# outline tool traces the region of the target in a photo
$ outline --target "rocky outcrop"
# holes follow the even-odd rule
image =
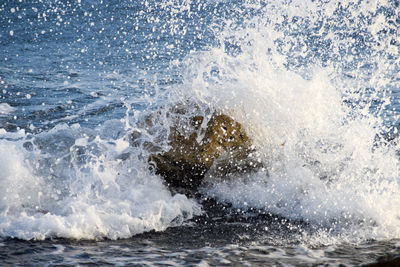
[[[206,173],[212,172],[211,175],[223,177],[231,173],[241,173],[256,170],[261,164],[252,156],[255,152],[250,140],[241,124],[224,114],[219,114],[215,113],[208,122],[205,131],[202,135],[199,129],[203,122],[204,118],[200,116],[193,117],[191,122],[195,130],[190,136],[185,136],[179,133],[176,129],[172,129],[169,139],[170,151],[152,154],[149,158],[150,164],[157,174],[162,175],[169,186],[188,189],[195,189],[200,185]]]

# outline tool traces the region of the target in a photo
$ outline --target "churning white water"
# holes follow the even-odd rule
[[[388,94],[388,82],[398,66],[398,47],[393,46],[393,36],[386,36],[382,31],[387,31],[388,21],[375,9],[381,5],[348,4],[343,7],[350,17],[340,18],[340,23],[352,22],[347,27],[360,27],[372,41],[365,51],[343,56],[343,49],[354,49],[354,36],[336,30],[339,10],[332,12],[337,3],[321,4],[293,0],[286,9],[267,5],[263,10],[263,16],[246,20],[239,26],[228,20],[219,40],[220,46],[209,51],[190,55],[185,67],[187,80],[177,92],[185,98],[192,97],[204,105],[228,113],[245,126],[262,158],[265,169],[249,177],[231,177],[226,181],[211,181],[213,186],[204,188],[204,192],[222,201],[233,203],[235,207],[243,209],[257,208],[292,219],[305,221],[320,227],[318,236],[325,237],[317,242],[332,242],[332,238],[338,237],[337,241],[396,238],[400,238],[400,186],[398,144],[385,145],[378,136],[387,130],[385,126],[386,110],[392,99]],[[315,58],[317,53],[307,42],[311,35],[325,44],[326,60]],[[357,67],[346,73],[343,68],[350,61],[356,61]],[[376,65],[366,75],[363,71],[364,64]],[[282,29],[283,25],[292,21],[302,22]],[[381,106],[372,107],[375,98],[380,98]],[[290,61],[302,60],[310,61],[300,65],[297,61],[292,66]],[[313,27],[319,27],[313,32],[306,32]],[[241,52],[233,51],[230,46],[236,47]],[[367,92],[366,88],[374,88],[373,92]],[[396,115],[392,114],[391,120],[396,120]],[[303,10],[312,11],[304,15]]]
[[[264,167],[255,174],[215,179],[209,177],[201,192],[222,202],[232,203],[234,209],[246,210],[250,208],[304,222],[314,227],[314,231],[303,236],[306,241],[327,244],[334,242],[400,238],[400,185],[398,147],[396,143],[386,144],[380,136],[398,119],[393,92],[399,91],[399,70],[398,9],[394,9],[392,1],[350,3],[309,1],[247,2],[234,8],[232,16],[216,16],[207,26],[213,33],[202,49],[185,51],[184,57],[170,61],[166,72],[173,76],[179,73],[181,81],[162,86],[152,81],[166,73],[154,73],[150,67],[137,76],[147,78],[154,91],[131,96],[125,92],[118,96],[90,91],[85,97],[97,98],[95,102],[84,105],[76,115],[67,116],[48,130],[40,131],[17,129],[13,132],[0,129],[0,236],[27,239],[41,239],[59,237],[83,239],[126,238],[151,230],[162,231],[169,227],[179,225],[202,213],[200,203],[181,194],[172,194],[160,178],[148,170],[147,158],[154,144],[166,148],[169,128],[177,123],[184,128],[186,120],[193,115],[209,115],[218,110],[230,115],[245,127]],[[183,0],[185,8],[180,11],[177,1],[170,1],[163,7],[174,15],[166,31],[176,31],[187,39],[201,41],[205,36],[186,36],[184,20],[178,20],[180,12],[190,15],[194,4]],[[119,100],[127,111],[118,118],[101,117],[99,127],[90,127],[79,122],[67,124],[68,120],[83,117],[88,120],[90,114],[106,108]],[[130,79],[109,69],[98,76],[109,73],[112,86],[130,85]],[[16,110],[6,103],[1,103],[0,113],[11,114]],[[171,114],[167,112],[177,105],[186,109],[185,114]],[[140,137],[132,145],[131,132],[140,133]],[[148,59],[158,57],[154,50],[142,57]],[[90,90],[81,83],[74,84],[83,92]],[[67,101],[66,111],[77,108]],[[175,45],[164,46],[173,51]],[[136,84],[126,90],[136,90]]]

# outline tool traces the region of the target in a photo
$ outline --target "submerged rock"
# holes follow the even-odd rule
[[[204,117],[200,116],[193,117],[191,123],[196,130],[189,136],[185,136],[179,133],[176,129],[172,129],[169,139],[170,150],[168,151],[150,155],[149,161],[156,174],[162,175],[169,186],[188,189],[195,189],[200,185],[206,173],[211,171],[213,176],[223,177],[232,173],[241,173],[254,170],[262,165],[253,157],[255,151],[250,140],[241,124],[224,114],[219,114],[215,113],[208,122],[205,131],[202,135],[199,129],[203,122]]]

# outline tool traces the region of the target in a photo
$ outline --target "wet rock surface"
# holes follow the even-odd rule
[[[261,166],[254,156],[256,151],[255,151],[247,134],[241,124],[237,122],[227,115],[219,113],[214,113],[208,122],[204,134],[200,131],[195,131],[188,136],[181,135],[176,129],[172,129],[169,139],[170,150],[164,152],[151,154],[149,158],[149,162],[155,173],[163,176],[166,182],[169,186],[174,188],[195,189],[201,184],[206,173],[211,173],[212,176],[223,177],[233,173],[241,173],[253,171]],[[194,116],[191,121],[193,127],[198,130],[203,123],[204,117],[200,116]]]

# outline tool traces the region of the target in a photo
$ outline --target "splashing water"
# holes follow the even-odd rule
[[[397,144],[382,144],[376,139],[398,120],[398,105],[395,97],[399,87],[398,3],[394,1],[345,3],[337,1],[279,1],[275,2],[245,1],[232,4],[216,1],[197,3],[186,1],[172,1],[159,4],[151,2],[145,6],[127,6],[126,11],[143,13],[148,21],[131,20],[132,46],[122,41],[122,46],[130,56],[124,62],[134,61],[138,70],[111,71],[117,65],[110,63],[108,70],[102,63],[93,68],[110,88],[90,77],[87,88],[81,82],[72,83],[74,76],[83,75],[82,62],[74,65],[78,74],[68,73],[68,83],[62,82],[62,87],[79,99],[59,105],[60,118],[52,118],[58,109],[46,111],[47,121],[40,124],[41,117],[28,126],[12,131],[1,130],[0,151],[2,173],[0,177],[0,236],[26,239],[56,237],[92,239],[106,238],[117,239],[152,230],[162,231],[168,227],[178,225],[201,213],[201,204],[180,194],[172,195],[159,177],[148,171],[147,158],[153,144],[167,148],[168,130],[177,122],[183,125],[190,115],[210,115],[215,109],[227,113],[244,126],[260,154],[264,169],[249,177],[231,177],[226,180],[212,180],[201,189],[202,193],[245,210],[252,208],[311,224],[314,230],[302,237],[307,241],[325,244],[333,242],[400,238],[400,190],[398,149]],[[2,120],[14,121],[15,101],[34,101],[35,95],[19,99],[20,93],[4,98]],[[89,41],[82,47],[77,40],[71,45],[80,48],[78,58],[89,49],[88,61],[98,57]],[[186,103],[187,113],[172,115],[168,112],[178,104]],[[131,131],[141,132],[138,144],[130,144]],[[84,123],[91,120],[102,122],[96,127]],[[9,38],[17,38],[19,29],[15,29]],[[161,17],[167,20],[165,28],[160,27]],[[129,32],[121,29],[121,36],[129,36]],[[58,92],[58,81],[54,81],[54,92]],[[114,45],[112,36],[103,39]],[[33,119],[25,112],[21,118]],[[144,118],[152,118],[150,123],[143,123]],[[106,113],[109,109],[116,112],[110,115]],[[135,78],[142,81],[134,85]],[[16,87],[22,85],[14,81]]]
[[[292,219],[303,220],[321,228],[323,232],[334,233],[342,240],[400,238],[399,203],[399,161],[396,151],[397,147],[377,146],[375,137],[386,129],[384,124],[391,101],[388,91],[393,88],[398,88],[398,83],[392,79],[398,72],[398,48],[391,34],[398,31],[389,21],[393,22],[392,3],[367,6],[361,3],[344,5],[332,2],[326,4],[292,1],[284,8],[270,4],[251,6],[261,14],[239,22],[228,20],[219,37],[219,45],[206,52],[192,54],[185,65],[187,70],[186,79],[178,94],[194,98],[205,106],[220,110],[231,115],[245,126],[258,150],[262,152],[265,170],[250,178],[234,177],[228,181],[214,183],[213,187],[204,189],[206,193],[221,200],[233,203],[235,207],[246,209],[256,207]],[[391,114],[391,120],[397,120],[395,114]]]

